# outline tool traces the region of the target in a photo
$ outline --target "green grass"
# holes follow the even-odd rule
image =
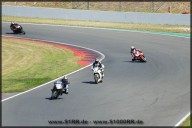
[[[105,22],[87,21],[68,20],[60,19],[56,19],[38,18],[18,17],[8,16],[2,16],[2,21],[10,22],[13,21],[22,23],[23,22],[33,23],[42,24],[55,24],[62,25],[79,26],[95,27],[106,28],[124,29],[131,30],[139,30],[146,31],[163,32],[168,32],[181,33],[190,34],[190,26],[188,25],[167,25],[149,24],[144,24],[126,23],[117,23]]]
[[[190,126],[190,116],[180,125],[183,126]]]
[[[76,57],[73,52],[68,50],[51,45],[37,43],[36,41],[32,41],[19,39],[14,39],[2,37],[2,91],[3,93],[20,92],[24,91],[44,83],[59,77],[63,75],[78,69],[82,67],[81,65],[76,62],[81,59],[81,57]]]

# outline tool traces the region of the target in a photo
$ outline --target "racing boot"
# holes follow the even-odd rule
[[[132,61],[135,61],[136,60],[135,57],[132,57]]]
[[[69,88],[65,89],[65,94],[68,94],[68,89]]]
[[[65,93],[65,89],[66,90],[64,87],[62,92]]]
[[[64,89],[63,93],[68,94],[68,89]]]
[[[68,87],[65,92],[65,94],[68,94]]]
[[[103,76],[101,76],[103,80],[104,74],[104,69],[101,69],[101,74]]]

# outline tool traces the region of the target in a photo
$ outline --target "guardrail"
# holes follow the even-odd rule
[[[84,20],[93,21],[114,22],[130,23],[157,24],[162,24],[181,25],[190,25],[190,14],[172,14],[150,13],[130,12],[121,12],[105,11],[85,10],[64,9],[34,7],[18,6],[7,6],[3,5],[2,8],[2,15],[13,16],[25,17],[46,18],[66,19],[71,20]]]

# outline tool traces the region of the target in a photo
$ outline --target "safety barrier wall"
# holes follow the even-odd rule
[[[85,10],[64,9],[46,8],[35,7],[17,6],[4,6],[3,4],[2,9],[2,15],[12,16],[27,17],[46,18],[57,18],[61,19],[78,20],[100,21],[109,22],[114,22],[133,23],[141,23],[158,24],[185,25],[190,25],[190,14],[177,14],[151,13],[131,12],[121,12],[105,11]]]

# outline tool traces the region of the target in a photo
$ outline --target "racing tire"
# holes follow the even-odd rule
[[[98,74],[96,74],[94,75],[95,83],[98,84],[99,83],[98,78],[99,80]]]

